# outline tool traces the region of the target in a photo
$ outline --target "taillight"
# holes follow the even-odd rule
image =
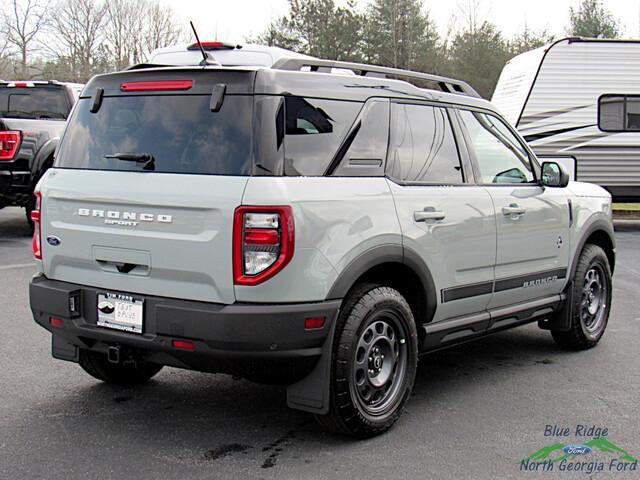
[[[20,131],[0,131],[0,161],[9,161],[13,160],[20,147],[22,136]]]
[[[192,89],[193,84],[193,80],[168,80],[166,81],[139,81],[122,83],[120,89],[124,92],[137,92],[160,91],[180,91]]]
[[[43,259],[42,258],[41,229],[41,220],[42,198],[41,192],[35,192],[36,200],[35,207],[31,214],[31,219],[34,224],[34,229],[32,245],[34,257],[39,260]]]
[[[294,249],[295,229],[292,209],[288,206],[243,206],[236,208],[234,222],[234,254],[234,284],[239,285],[257,285],[271,278],[288,264],[293,256]]]

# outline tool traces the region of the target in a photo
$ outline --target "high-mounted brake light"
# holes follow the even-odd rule
[[[42,197],[42,193],[37,191],[33,194],[35,194],[36,198],[35,208],[31,213],[31,219],[34,224],[34,230],[32,244],[33,252],[35,259],[42,260],[41,226]]]
[[[193,85],[193,80],[168,80],[166,81],[148,81],[126,82],[121,84],[120,89],[124,92],[135,92],[158,91],[178,91],[189,90]]]
[[[290,262],[294,252],[295,228],[292,210],[290,206],[241,206],[236,209],[234,221],[234,239],[233,250],[234,284],[239,285],[245,285],[250,286],[259,284],[271,278],[280,271]]]
[[[22,135],[21,131],[0,131],[0,161],[9,161],[13,160],[20,147],[22,139]]]
[[[12,82],[14,83],[10,83],[6,86],[11,87],[33,87],[35,86],[34,83],[30,82]]]
[[[216,41],[212,42],[202,42],[201,45],[204,50],[229,50],[237,48],[237,45],[229,43]],[[199,50],[200,46],[197,42],[187,47],[188,50]]]

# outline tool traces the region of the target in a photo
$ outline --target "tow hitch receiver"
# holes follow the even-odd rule
[[[107,355],[109,363],[118,364],[120,363],[120,347],[118,346],[110,346],[108,349]]]

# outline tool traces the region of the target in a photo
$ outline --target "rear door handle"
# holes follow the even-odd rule
[[[520,216],[525,214],[526,210],[515,203],[513,203],[508,206],[503,207],[502,210],[503,215],[508,216]]]
[[[446,216],[443,211],[438,211],[433,207],[425,207],[425,209],[421,211],[414,211],[414,221],[417,222],[440,221],[444,220]]]

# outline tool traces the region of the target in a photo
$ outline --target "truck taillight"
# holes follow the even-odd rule
[[[233,251],[234,284],[239,285],[257,285],[271,278],[288,264],[293,256],[294,248],[295,231],[293,213],[290,206],[240,206],[235,211],[233,236],[234,240]]]
[[[39,260],[42,260],[41,226],[41,220],[42,198],[41,192],[35,192],[36,200],[34,209],[31,213],[31,220],[33,221],[34,227],[33,239],[32,244],[34,257]]]
[[[13,160],[20,147],[22,136],[21,131],[4,131],[0,130],[0,161],[9,161]]]

